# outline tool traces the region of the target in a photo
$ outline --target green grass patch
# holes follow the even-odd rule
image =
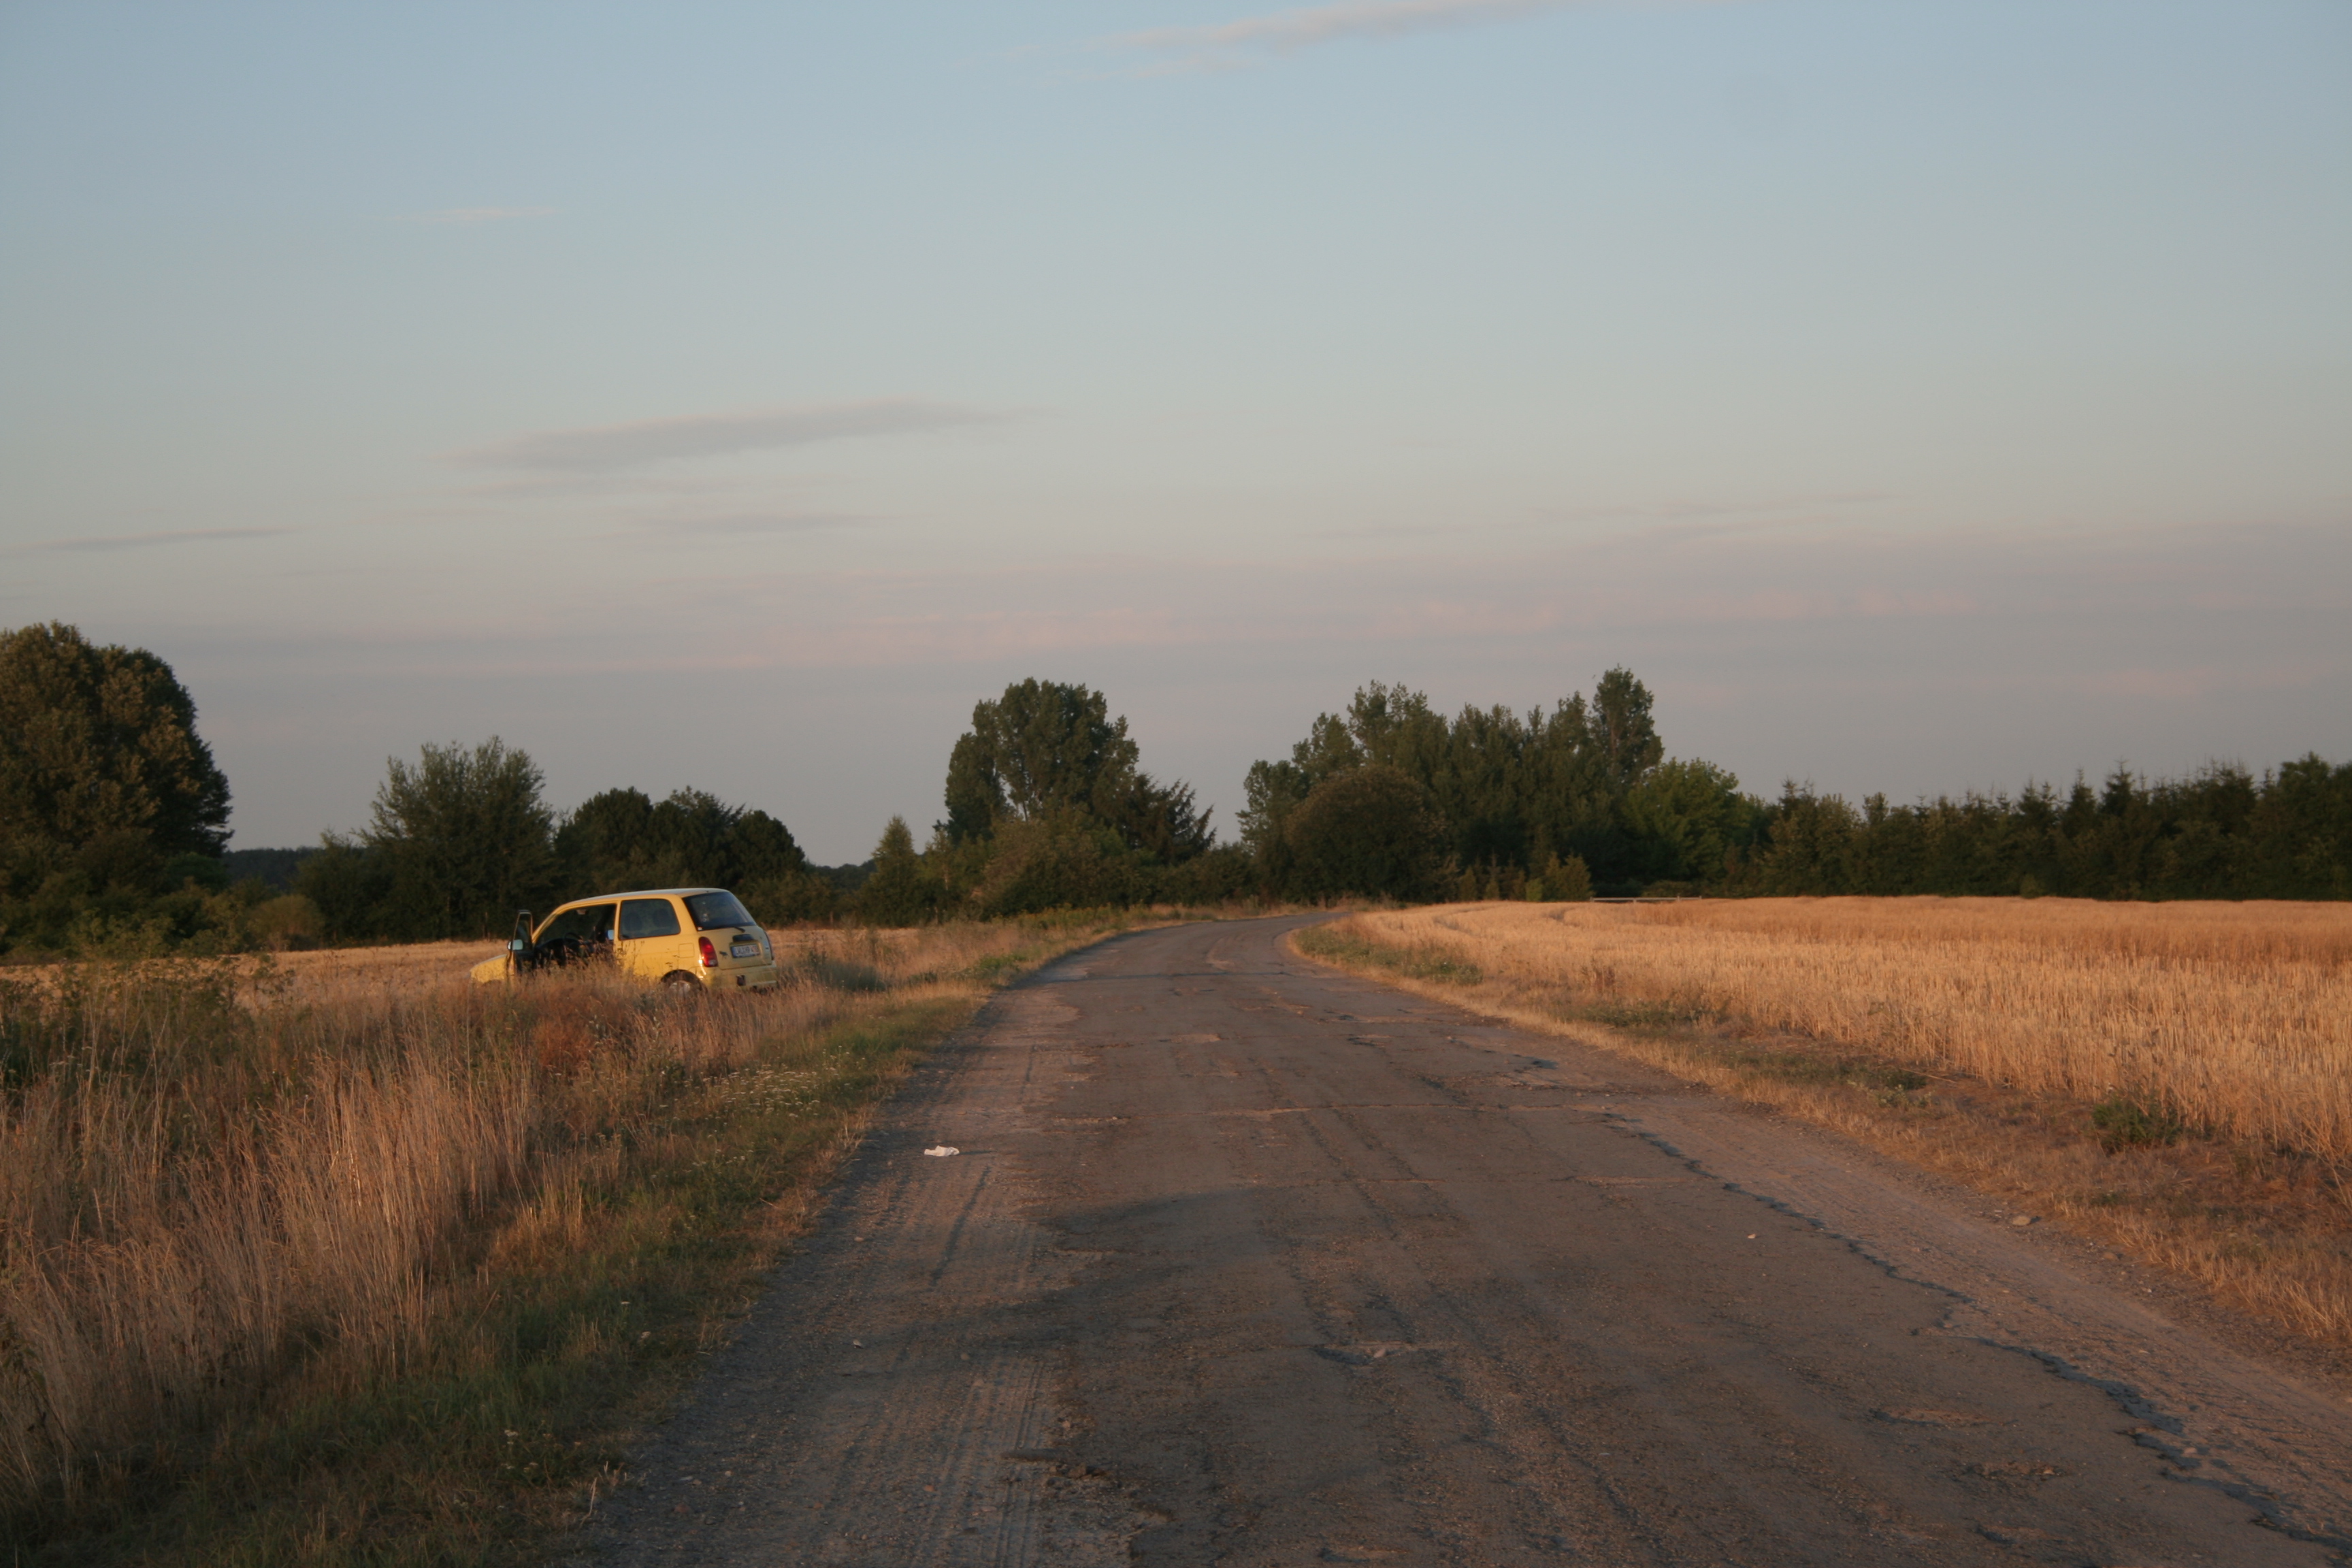
[[[1576,1010],[1577,1016],[1616,1028],[1652,1030],[1686,1028],[1704,1020],[1705,1015],[1696,1008],[1671,1003],[1620,1003],[1593,1004]]]
[[[2147,1099],[2116,1093],[2091,1107],[2090,1119],[2101,1144],[2111,1153],[2135,1146],[2165,1146],[2178,1142],[2187,1129],[2181,1119],[2168,1108]]]

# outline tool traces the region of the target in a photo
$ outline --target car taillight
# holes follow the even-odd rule
[[[700,963],[705,967],[715,967],[718,962],[718,955],[712,941],[706,935],[699,939]]]

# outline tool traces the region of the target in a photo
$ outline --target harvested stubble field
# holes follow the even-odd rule
[[[0,1518],[13,1563],[384,1563],[524,1559],[610,1475],[627,1429],[679,1382],[797,1225],[811,1194],[914,1053],[968,1016],[992,985],[1108,928],[1006,924],[879,933],[821,932],[778,943],[793,981],[778,994],[677,997],[599,973],[480,988],[463,975],[494,943],[23,971],[0,985]]]
[[[2055,900],[1854,899],[1692,901],[1654,905],[1491,904],[1363,914],[1300,934],[1307,952],[1519,1021],[1622,1050],[1689,1078],[1828,1124],[2171,1270],[2310,1341],[2352,1348],[2352,905],[2287,903],[2121,904]]]

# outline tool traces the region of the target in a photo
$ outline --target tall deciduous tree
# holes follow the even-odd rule
[[[1654,726],[1652,694],[1629,670],[1620,667],[1605,672],[1596,683],[1592,702],[1592,735],[1606,760],[1615,788],[1630,789],[1661,761],[1664,747]]]
[[[229,785],[195,729],[195,705],[167,663],[148,650],[90,643],[73,626],[53,623],[0,633],[0,837],[19,853],[60,859],[97,850],[111,860],[155,862],[178,855],[217,856],[226,844]]]
[[[493,737],[476,747],[425,745],[415,766],[392,757],[361,841],[388,873],[387,933],[430,937],[479,936],[502,932],[517,910],[544,900],[553,879],[552,815],[541,798],[543,777],[526,752]]]
[[[1033,820],[1057,808],[1075,808],[1098,819],[1110,819],[1136,773],[1139,753],[1123,718],[1111,718],[1105,695],[1082,685],[1029,679],[1008,686],[1001,697],[975,704],[971,726],[951,752],[948,801],[950,836],[970,837],[1004,816]]]
[[[1085,686],[1032,679],[1007,686],[1001,697],[975,704],[971,725],[951,750],[944,794],[947,819],[939,825],[951,845],[993,837],[1002,824],[1071,817],[1114,831],[1127,847],[1173,863],[1204,853],[1213,841],[1208,814],[1198,807],[1192,789],[1181,782],[1162,785],[1139,768],[1139,752],[1124,718],[1110,715],[1106,695]]]

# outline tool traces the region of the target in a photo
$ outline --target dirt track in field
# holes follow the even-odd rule
[[[2044,1228],[2018,1232],[1960,1195],[1820,1133],[1719,1100],[1616,1057],[1534,1037],[1305,963],[1278,943],[1289,920],[1192,926],[1109,940],[1003,994],[918,1076],[853,1162],[824,1218],[677,1417],[633,1461],[633,1483],[603,1502],[580,1561],[627,1564],[2323,1564],[2352,1552],[2352,1412],[2342,1387],[2253,1361],[2165,1316],[2137,1279]]]

